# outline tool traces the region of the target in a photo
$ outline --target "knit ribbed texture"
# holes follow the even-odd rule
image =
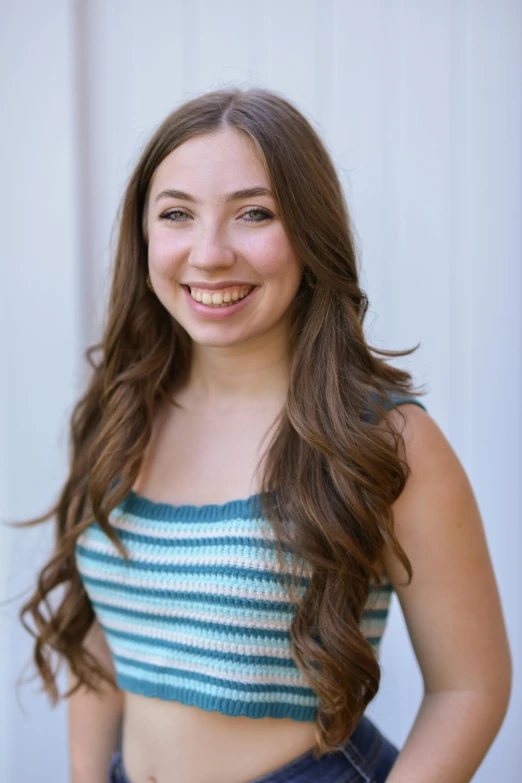
[[[278,568],[272,528],[261,514],[260,495],[221,504],[175,506],[146,499],[131,491],[108,517],[131,558],[127,564],[96,522],[81,534],[76,545],[77,564],[83,582],[112,653],[119,687],[131,692],[178,702],[226,714],[314,721],[319,703],[291,656],[289,628],[295,612],[283,589],[270,572],[270,566]],[[361,628],[377,654],[387,619],[392,592],[389,580],[380,585],[371,585],[369,598],[361,622]],[[299,587],[303,593],[309,583],[306,567]],[[289,571],[291,553],[285,550],[285,556]]]
[[[180,702],[233,715],[288,717],[298,720],[314,720],[318,701],[291,657],[289,630],[294,611],[281,585],[277,583],[267,566],[278,566],[271,528],[261,515],[259,495],[219,505],[179,506],[153,502],[132,493],[110,514],[110,520],[132,557],[128,566],[96,522],[78,538],[76,554],[79,571],[113,655],[120,689]],[[376,603],[363,616],[364,631],[377,651],[384,628],[391,596],[391,584],[372,588],[371,600]],[[305,590],[309,580],[303,575],[300,589]],[[290,553],[285,552],[286,561],[290,566]]]

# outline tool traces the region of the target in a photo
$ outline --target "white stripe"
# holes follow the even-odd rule
[[[139,681],[147,681],[159,687],[164,684],[196,692],[208,697],[210,695],[219,698],[227,698],[242,703],[284,703],[314,707],[318,704],[318,697],[311,691],[311,696],[268,691],[260,693],[236,690],[231,686],[211,685],[213,692],[209,693],[207,684],[181,678],[174,675],[161,675],[161,681],[155,672],[137,670],[128,665],[121,663],[118,669],[119,673],[128,675]],[[309,688],[308,684],[291,682],[286,684]],[[273,684],[273,679],[267,682],[262,684]]]
[[[140,623],[127,623],[106,615],[102,618],[104,627],[110,630],[118,630],[144,636],[147,640],[153,639],[190,645],[202,650],[237,653],[244,655],[268,655],[276,658],[289,659],[288,647],[283,640],[279,641],[273,639],[273,644],[262,639],[258,645],[244,642],[241,637],[228,642],[220,640],[215,636],[211,638],[206,638],[190,633],[184,633],[178,630],[170,630]]]
[[[241,617],[237,612],[237,607],[232,608],[235,614],[225,614],[225,607],[220,607],[219,612],[201,611],[195,608],[186,608],[179,606],[173,607],[167,603],[160,607],[137,601],[128,601],[120,594],[114,597],[109,595],[103,595],[98,594],[95,599],[114,607],[116,612],[121,608],[145,612],[152,617],[165,618],[173,617],[204,622],[217,622],[228,626],[264,628],[271,630],[288,631],[288,621],[277,612],[278,620],[264,617],[260,626],[260,617]],[[99,613],[105,616],[106,609],[104,607]]]
[[[373,599],[368,601],[365,607],[365,611],[380,610],[385,610],[389,609],[390,599],[389,595],[381,595],[377,600]]]
[[[269,563],[276,563],[272,560],[261,561],[259,557],[248,557],[238,548],[226,548],[226,552],[213,551],[203,552],[205,551],[188,552],[174,546],[169,548],[165,547],[162,553],[158,554],[149,552],[147,545],[142,545],[143,549],[136,547],[128,547],[133,560],[144,564],[173,565],[230,565],[241,567],[251,568],[260,572],[267,571]],[[118,557],[123,565],[127,564],[109,539],[105,542],[92,539],[82,543],[85,548],[91,552]]]
[[[114,527],[136,533],[155,537],[176,538],[199,538],[229,536],[265,538],[266,537],[273,539],[274,533],[272,526],[265,519],[236,518],[212,521],[206,520],[198,520],[182,521],[181,525],[177,520],[158,520],[137,516],[127,512],[118,511],[109,513],[109,519]]]
[[[260,531],[249,526],[242,529],[227,527],[221,524],[212,523],[211,529],[208,522],[204,525],[198,523],[197,529],[174,528],[166,529],[153,528],[143,524],[138,524],[127,521],[123,524],[115,524],[114,527],[124,531],[154,538],[161,538],[175,540],[180,539],[191,539],[195,540],[207,538],[252,538],[258,540],[265,540],[267,537]]]
[[[111,649],[116,654],[142,662],[169,668],[174,668],[196,674],[206,675],[220,679],[220,678],[243,684],[252,684],[285,685],[305,687],[309,687],[305,681],[300,671],[296,667],[295,674],[284,674],[270,671],[259,673],[260,666],[256,664],[256,672],[242,672],[239,665],[233,671],[221,670],[215,665],[207,666],[192,659],[187,661],[164,657],[160,654],[147,653],[142,651],[130,650],[124,646],[117,640],[111,639]],[[121,670],[125,664],[118,662],[118,669]],[[146,673],[140,669],[140,678]],[[158,680],[158,674],[154,679]]]
[[[81,567],[82,574],[87,576],[105,581],[108,586],[116,584],[123,584],[138,588],[149,588],[155,590],[173,590],[186,593],[199,592],[217,596],[239,597],[244,599],[274,601],[286,601],[281,592],[271,591],[269,587],[265,590],[255,589],[250,585],[247,590],[227,585],[222,587],[213,583],[202,581],[188,587],[185,580],[172,574],[169,578],[168,586],[164,583],[144,577],[118,574],[91,567],[90,563],[82,562]]]

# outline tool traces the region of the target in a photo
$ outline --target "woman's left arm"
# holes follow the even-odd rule
[[[410,733],[387,779],[387,783],[469,783],[502,725],[509,703],[512,679],[511,655],[499,595],[478,506],[466,473],[451,446],[433,419],[415,404],[404,404],[387,415],[404,434],[406,452],[403,456],[411,469],[405,488],[393,505],[395,532],[412,565],[413,577],[408,587],[405,569],[387,547],[384,552],[383,563],[397,594],[423,678],[424,697]]]

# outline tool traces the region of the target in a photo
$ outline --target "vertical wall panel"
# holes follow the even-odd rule
[[[520,566],[521,546],[521,418],[520,414],[521,384],[521,342],[522,240],[520,226],[522,207],[522,11],[520,4],[507,0],[495,4],[481,0],[468,6],[470,55],[469,87],[470,205],[471,228],[470,239],[471,275],[460,290],[460,297],[472,301],[472,327],[470,344],[461,344],[462,351],[471,351],[472,386],[468,400],[472,425],[470,474],[486,524],[486,531],[506,612],[514,660],[514,688],[505,727],[483,765],[478,779],[486,781],[498,775],[499,764],[506,779],[519,777],[521,756],[517,733],[522,717],[520,610],[522,579]]]
[[[421,340],[423,345],[415,357],[404,362],[416,367],[421,357],[424,373],[437,381],[435,394],[439,406],[439,423],[446,429],[446,411],[449,403],[446,364],[450,349],[450,320],[448,292],[450,287],[449,264],[449,203],[450,179],[448,164],[450,135],[450,23],[450,0],[442,0],[436,4],[403,2],[401,17],[401,71],[397,105],[400,116],[400,142],[397,150],[399,173],[399,241],[393,267],[393,284],[391,298],[395,306],[396,316],[389,324],[390,332],[399,346],[410,346]]]
[[[35,669],[24,666],[32,654],[31,636],[18,624],[18,608],[34,589],[36,572],[48,557],[53,543],[54,521],[26,531],[7,528],[4,522],[41,515],[55,502],[66,471],[68,418],[78,392],[78,371],[81,361],[81,313],[78,270],[77,155],[76,144],[72,5],[66,0],[54,0],[47,4],[9,2],[0,4],[0,85],[2,93],[3,122],[0,129],[2,157],[2,330],[1,334],[2,376],[3,464],[0,539],[1,594],[0,745],[0,779],[9,783],[37,780],[47,783],[67,780],[66,716],[64,703],[52,711],[47,697],[40,694],[40,682],[30,682],[17,691],[15,687],[18,677],[30,678]]]
[[[133,52],[128,44],[132,39],[132,17],[119,3],[93,0],[89,3],[77,2],[78,25],[77,32],[82,47],[77,50],[78,66],[82,81],[83,104],[81,135],[83,222],[83,262],[86,266],[86,309],[88,316],[87,343],[91,344],[98,339],[101,317],[106,299],[108,282],[108,264],[115,238],[114,233],[118,209],[126,180],[131,168],[131,153],[139,143],[139,130],[133,125],[135,94],[135,73],[138,68],[147,70],[152,81],[156,76],[146,65],[149,48],[153,57],[153,39],[147,39],[149,44]]]
[[[256,45],[256,54],[255,61],[258,65],[260,81],[266,86],[276,90],[293,99],[300,106],[312,109],[315,89],[315,70],[317,53],[315,47],[316,4],[311,0],[287,0],[283,2],[276,0],[256,4],[250,19],[255,25],[255,29],[259,31],[257,37],[251,36],[251,41]]]
[[[132,11],[129,15],[130,37],[122,40],[120,48],[125,47],[127,60],[130,69],[129,82],[132,86],[132,102],[130,122],[133,134],[126,154],[135,154],[145,143],[153,126],[161,121],[181,100],[198,93],[201,79],[201,61],[200,18],[202,13],[200,0],[190,0],[190,13],[186,13],[187,5],[181,11],[179,3],[174,3],[169,0],[149,0],[146,4],[140,0],[132,0]],[[113,24],[118,25],[117,15]]]
[[[221,3],[204,3],[204,12],[200,17],[200,80],[198,88],[202,91],[219,88],[226,83],[243,80],[249,55],[249,39],[245,32],[248,26],[249,12],[249,3],[238,3],[233,0],[221,0]]]
[[[330,122],[326,129],[331,134],[333,155],[339,171],[352,218],[361,266],[361,284],[370,296],[370,305],[365,324],[367,337],[375,346],[386,346],[388,335],[382,330],[387,296],[387,268],[391,266],[390,257],[394,240],[389,236],[390,207],[393,211],[394,199],[388,194],[394,178],[386,172],[389,161],[385,145],[390,136],[384,137],[383,128],[389,128],[391,117],[385,124],[386,92],[383,82],[385,75],[393,71],[394,56],[388,50],[393,44],[393,37],[384,22],[386,2],[360,4],[355,0],[348,2],[337,0],[335,4],[333,34],[334,69],[331,75],[333,100]]]
[[[451,76],[450,89],[451,111],[451,139],[449,165],[451,181],[448,197],[450,205],[449,244],[450,288],[449,293],[450,307],[451,349],[448,367],[451,403],[447,411],[449,428],[454,447],[466,466],[471,470],[474,447],[473,368],[473,354],[471,350],[473,331],[474,300],[470,292],[475,265],[472,245],[473,227],[471,181],[473,158],[471,107],[473,68],[471,48],[471,29],[470,3],[466,0],[459,0],[453,4],[451,31]]]
[[[440,426],[447,432],[448,373],[447,365],[451,351],[450,329],[449,270],[450,173],[447,163],[450,146],[450,113],[449,90],[451,80],[450,63],[451,19],[448,1],[436,4],[401,2],[386,3],[381,80],[384,84],[385,120],[379,127],[384,151],[383,208],[386,224],[386,240],[379,263],[386,265],[382,272],[383,300],[382,334],[386,347],[403,350],[422,343],[413,355],[393,362],[409,369],[418,383],[427,383],[430,394],[426,399],[427,408],[437,419]],[[389,722],[391,736],[397,744],[403,745],[422,697],[422,678],[398,603],[394,597],[387,636],[383,644],[383,684],[370,712],[380,724]]]

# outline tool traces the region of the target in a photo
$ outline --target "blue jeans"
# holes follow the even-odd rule
[[[348,740],[338,745],[338,750],[323,755],[319,760],[314,760],[311,749],[273,770],[247,783],[384,783],[400,751],[379,731],[379,728],[364,715],[355,730]],[[121,751],[113,753],[109,774],[109,783],[132,783],[123,766]]]

